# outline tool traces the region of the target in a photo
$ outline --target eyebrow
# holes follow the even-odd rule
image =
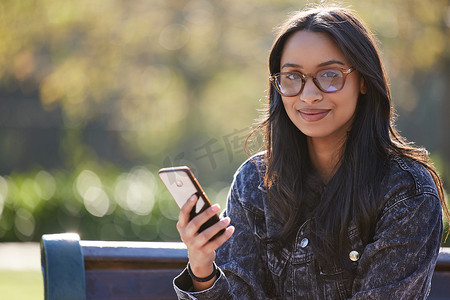
[[[318,65],[318,67],[328,66],[329,65],[336,64],[345,65],[345,63],[341,61],[337,60],[329,60],[331,61],[324,62]]]
[[[319,64],[317,67],[322,67],[334,64],[345,65],[345,63],[341,61],[337,60],[331,60]],[[297,64],[291,63],[285,63],[287,64],[283,64],[283,67],[282,65],[281,69],[286,68],[292,67],[293,68],[303,68],[303,66]]]

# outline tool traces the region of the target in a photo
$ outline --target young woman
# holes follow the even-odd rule
[[[393,126],[393,115],[387,78],[372,34],[349,10],[338,8],[316,8],[298,13],[282,26],[269,57],[270,80],[269,99],[266,117],[259,127],[265,133],[265,151],[252,157],[240,167],[235,175],[222,220],[201,233],[197,233],[200,226],[220,209],[217,204],[189,222],[189,213],[197,199],[194,195],[181,210],[177,228],[189,254],[189,265],[173,282],[179,299],[425,299],[430,291],[431,279],[442,237],[442,205],[447,213],[442,185],[436,171],[427,159],[427,151],[406,143]],[[210,239],[223,228],[227,230],[218,238]]]

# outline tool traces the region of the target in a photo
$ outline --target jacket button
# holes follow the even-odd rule
[[[354,250],[350,252],[349,255],[350,260],[355,262],[359,260],[360,256],[359,252]]]
[[[308,238],[303,238],[300,243],[300,246],[303,248],[307,247],[309,243],[309,242]]]

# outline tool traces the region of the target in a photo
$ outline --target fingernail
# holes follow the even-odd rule
[[[229,217],[226,217],[222,219],[221,222],[222,224],[226,225],[230,224],[230,220],[231,221]]]
[[[218,212],[220,209],[219,205],[218,204],[214,204],[216,205],[211,206],[211,210],[214,212]]]
[[[231,226],[227,228],[225,232],[225,233],[227,236],[231,236],[234,232],[235,230],[234,226]]]

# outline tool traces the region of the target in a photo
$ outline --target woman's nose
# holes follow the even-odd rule
[[[314,83],[312,78],[306,78],[302,92],[300,94],[300,100],[301,100],[309,104],[311,104],[322,100],[323,95],[322,94],[318,87]]]

